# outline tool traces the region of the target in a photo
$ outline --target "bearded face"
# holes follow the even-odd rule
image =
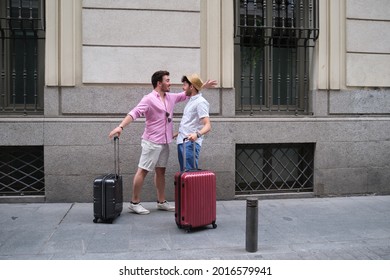
[[[183,88],[182,88],[186,95],[187,96],[191,96],[192,92],[192,86],[187,82],[183,82]]]
[[[169,76],[164,76],[162,80],[161,87],[161,91],[164,92],[170,92],[170,85],[171,85]]]

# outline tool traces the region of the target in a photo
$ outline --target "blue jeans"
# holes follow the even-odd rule
[[[194,153],[193,142],[189,141],[182,144],[178,144],[177,146],[178,154],[178,158],[180,166],[180,171],[184,171],[183,164],[183,145],[185,145],[186,149],[186,170],[191,170],[198,169],[198,162],[200,151],[201,146],[199,144],[195,143],[195,167],[194,164]]]

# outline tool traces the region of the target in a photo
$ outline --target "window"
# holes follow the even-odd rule
[[[236,185],[235,194],[240,195],[288,192],[306,192],[313,191],[314,153],[315,143],[288,143],[284,144],[236,144]]]
[[[20,114],[42,113],[43,109],[44,67],[44,0],[0,0],[0,37],[1,41],[0,48],[0,113],[9,114],[15,113]]]
[[[318,0],[236,0],[235,11],[236,25],[235,32],[235,64],[236,112],[246,114],[309,114],[309,92],[311,51],[318,36]]]
[[[0,196],[14,196],[37,195],[44,195],[44,165],[43,146],[0,146]]]

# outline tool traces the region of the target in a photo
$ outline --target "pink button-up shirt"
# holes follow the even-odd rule
[[[134,120],[142,116],[145,116],[145,129],[142,138],[151,142],[158,144],[167,144],[172,142],[173,136],[173,121],[169,122],[166,113],[167,111],[171,120],[173,119],[173,114],[174,106],[176,103],[184,101],[188,99],[184,92],[178,93],[166,93],[165,100],[165,105],[162,101],[159,93],[153,90],[152,92],[142,98],[138,105],[128,113]]]

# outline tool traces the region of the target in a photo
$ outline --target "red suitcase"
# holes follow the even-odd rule
[[[211,224],[215,228],[217,227],[216,222],[216,175],[211,171],[198,169],[196,170],[186,170],[183,172],[177,172],[175,175],[175,219],[178,227],[184,229],[188,232],[195,228],[203,227]],[[185,160],[185,151],[183,154]]]

